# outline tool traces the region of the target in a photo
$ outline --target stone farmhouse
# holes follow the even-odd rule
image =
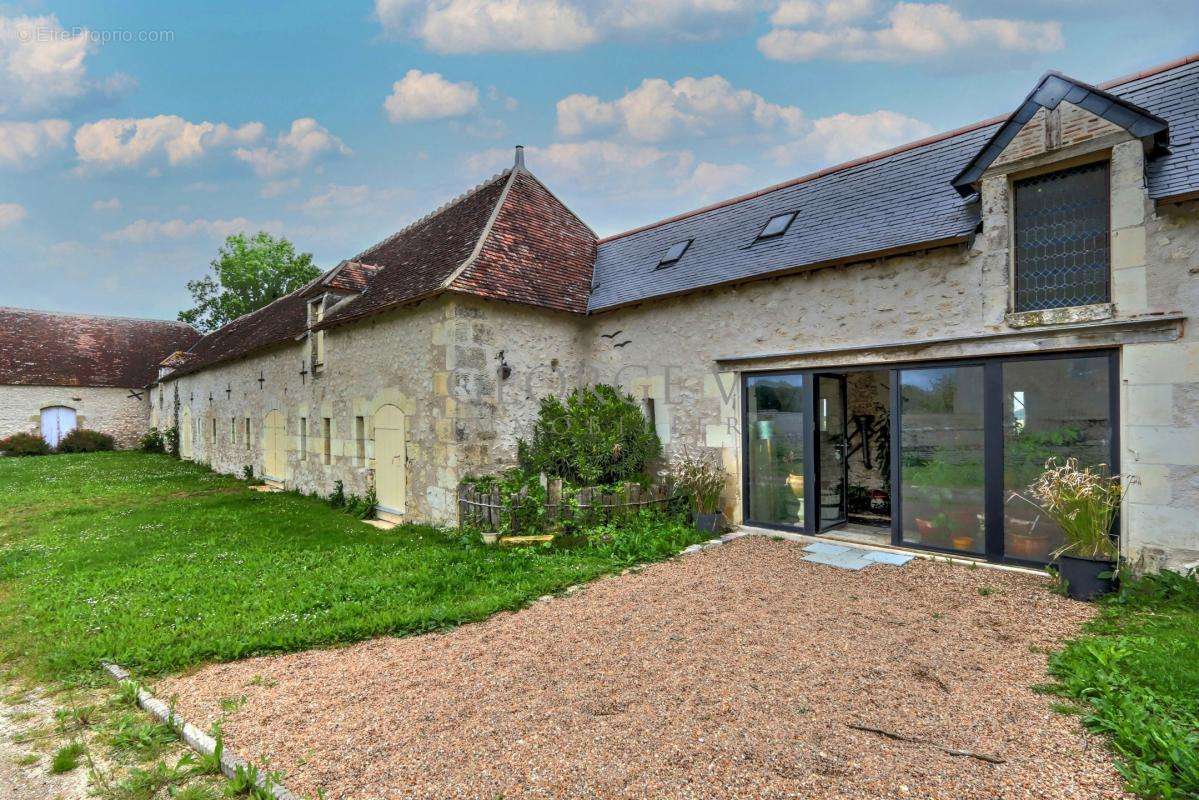
[[[1120,517],[1124,554],[1150,568],[1199,561],[1199,336],[1190,320],[1199,313],[1199,55],[1095,87],[1055,72],[1042,77],[1012,113],[601,239],[529,171],[518,147],[514,166],[289,295],[216,331],[165,362],[147,395],[150,424],[180,427],[182,455],[234,474],[248,465],[266,480],[305,491],[376,492],[383,518],[451,523],[456,519],[456,489],[462,477],[508,467],[544,396],[596,381],[619,384],[639,399],[669,453],[706,448],[719,454],[728,472],[725,513],[730,521],[1026,564],[1044,564],[1061,534],[1021,495],[1050,455],[1107,465],[1134,480]]]
[[[199,332],[180,322],[55,313],[0,307],[0,439],[19,432],[41,433],[52,446],[75,427],[100,430],[113,435],[118,447],[133,448],[149,426],[149,412],[146,388],[158,376],[158,363],[174,352],[186,350],[199,339]]]

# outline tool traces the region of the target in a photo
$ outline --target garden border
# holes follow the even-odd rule
[[[187,746],[204,756],[211,756],[216,750],[215,740],[171,709],[168,705],[145,689],[120,665],[110,662],[102,662],[103,669],[118,683],[132,680],[137,687],[137,705],[161,722],[170,726]],[[258,770],[256,782],[260,788],[271,793],[278,800],[304,800],[277,782],[268,781],[262,770]],[[224,749],[219,760],[222,774],[231,779],[235,776],[237,769],[251,766],[252,762]]]

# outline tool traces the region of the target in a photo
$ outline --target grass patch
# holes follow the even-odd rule
[[[51,758],[50,770],[51,774],[61,774],[69,772],[76,768],[85,751],[84,745],[80,742],[73,742],[58,749]]]
[[[15,659],[38,678],[71,681],[95,680],[100,660],[115,660],[139,674],[157,674],[201,663],[352,641],[389,633],[421,633],[479,619],[634,563],[666,557],[704,537],[683,525],[649,517],[596,537],[594,545],[571,549],[487,547],[472,538],[417,525],[379,532],[318,500],[291,493],[267,494],[250,491],[244,482],[166,456],[116,452],[0,460],[0,589],[0,655]]]
[[[1172,572],[1127,582],[1120,593],[1104,602],[1100,616],[1087,626],[1083,635],[1050,659],[1050,673],[1058,680],[1052,690],[1077,702],[1085,726],[1104,735],[1118,758],[1118,767],[1130,790],[1145,798],[1199,798],[1199,581]]]

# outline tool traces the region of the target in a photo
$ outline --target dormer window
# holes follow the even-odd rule
[[[754,242],[758,241],[780,237],[785,234],[797,215],[797,212],[793,211],[774,216],[767,222],[765,226],[756,238]]]
[[[689,239],[672,244],[663,254],[656,268],[659,269],[669,266],[679,261],[692,243],[693,239]]]
[[[1109,163],[1104,161],[1014,181],[1014,232],[1015,274],[1014,311],[1021,312],[1106,303],[1110,301],[1110,228]]]

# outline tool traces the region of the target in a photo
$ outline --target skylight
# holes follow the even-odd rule
[[[665,252],[658,264],[657,268],[668,266],[680,260],[693,240],[689,239],[671,245]]]
[[[783,235],[787,230],[797,215],[797,212],[793,211],[772,217],[757,237],[758,240],[778,237]]]

